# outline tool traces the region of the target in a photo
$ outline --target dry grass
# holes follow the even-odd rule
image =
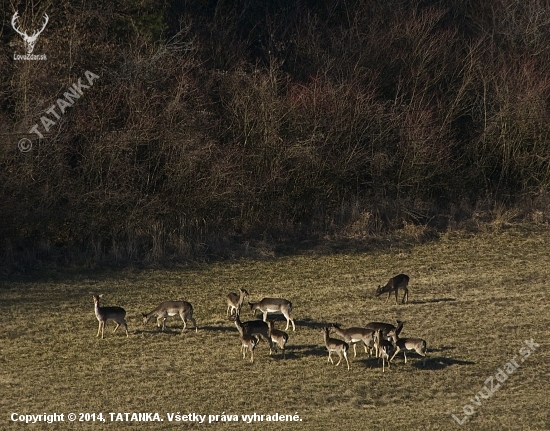
[[[550,428],[546,380],[549,356],[546,338],[550,324],[547,283],[549,278],[550,232],[517,228],[471,236],[450,234],[435,242],[413,247],[390,247],[386,252],[289,257],[265,261],[210,265],[174,271],[115,272],[58,276],[35,282],[9,282],[0,286],[1,429],[25,429],[26,425],[9,421],[11,413],[80,412],[114,412],[160,412],[164,423],[53,424],[32,429],[140,429],[207,428],[321,430],[409,429],[541,430]],[[327,364],[327,354],[319,328],[330,322],[359,326],[373,320],[393,322],[396,318],[406,321],[402,336],[422,337],[428,341],[429,359],[424,369],[414,353],[406,366],[400,356],[384,374],[374,359],[368,359],[361,347],[356,358],[351,355],[351,370]],[[256,348],[254,365],[242,359],[236,327],[225,318],[225,294],[244,286],[251,293],[250,300],[280,295],[293,301],[297,330],[290,333],[285,362],[277,355],[269,357],[265,341]],[[460,427],[450,416],[464,417],[463,406],[482,388],[488,378],[518,353],[524,341],[532,338],[541,345],[504,384],[478,408],[472,419]],[[166,333],[158,332],[153,322],[143,328],[140,315],[167,299],[186,299],[193,304],[200,331],[181,334],[182,322],[174,317],[168,319]],[[299,414],[303,423],[262,423],[170,424],[165,416],[168,412],[211,414]],[[103,305],[119,305],[127,309],[130,339],[120,330],[113,334],[114,323],[107,324],[106,340],[96,339],[97,323],[93,311],[92,293],[104,293]],[[375,287],[401,271],[410,275],[410,304],[398,306],[373,297]],[[279,315],[276,327],[284,330],[284,319]],[[243,318],[252,318],[249,310],[243,308]]]

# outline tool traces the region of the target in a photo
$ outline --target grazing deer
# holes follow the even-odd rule
[[[44,22],[41,29],[33,32],[31,36],[27,35],[26,32],[21,31],[18,27],[16,22],[19,17],[17,10],[12,18],[11,24],[14,30],[23,38],[26,50],[29,55],[33,53],[35,43],[36,43],[38,36],[42,33],[46,26],[49,20],[48,14],[43,15]]]
[[[267,323],[269,327],[271,340],[275,343],[282,349],[283,359],[287,359],[286,358],[285,346],[288,341],[289,335],[285,332],[274,328],[274,322],[268,319]]]
[[[391,330],[388,334],[392,339],[393,343],[395,347],[395,351],[393,355],[390,360],[391,362],[399,352],[403,352],[404,356],[405,363],[407,363],[406,351],[414,351],[418,354],[423,357],[423,361],[422,365],[425,366],[427,348],[426,341],[422,339],[416,338],[399,338],[395,330]]]
[[[278,298],[264,298],[260,301],[255,303],[249,302],[249,304],[253,313],[259,309],[263,314],[263,321],[265,322],[267,318],[267,313],[282,313],[287,320],[287,325],[285,330],[288,330],[289,322],[291,322],[293,327],[293,331],[295,331],[295,327],[294,320],[290,317],[290,313],[292,310],[292,303],[286,299]]]
[[[347,364],[348,372],[350,368],[349,362],[347,357],[347,353],[349,349],[349,345],[344,341],[337,339],[329,337],[329,328],[325,327],[322,331],[324,336],[325,345],[329,353],[328,359],[333,365],[334,363],[331,357],[331,352],[336,352],[339,356],[339,360],[336,366],[338,366],[342,359],[342,355],[345,359]]]
[[[178,315],[180,316],[184,325],[181,333],[187,328],[187,319],[194,323],[196,333],[198,329],[196,322],[193,316],[193,307],[189,302],[183,301],[165,301],[148,314],[142,313],[143,319],[143,324],[146,325],[152,316],[157,316],[157,327],[161,329],[161,320],[162,322],[162,332],[167,328],[165,324],[167,317]]]
[[[232,292],[227,295],[227,302],[228,306],[226,314],[228,316],[232,316],[235,309],[235,313],[239,314],[243,303],[245,298],[249,294],[246,290],[241,288],[238,295]]]
[[[393,347],[392,343],[386,340],[382,336],[382,330],[376,330],[374,337],[374,342],[379,356],[378,363],[382,358],[383,372],[385,371],[384,366],[384,362],[386,361],[388,365],[388,369],[390,369],[389,357],[391,350]]]
[[[349,328],[346,330],[342,330],[339,325],[335,324],[331,324],[331,329],[338,335],[344,338],[347,343],[352,343],[354,348],[354,357],[356,357],[356,344],[362,341],[364,344],[365,352],[369,354],[369,358],[374,347],[374,330],[362,328],[355,327]]]
[[[94,302],[95,308],[95,315],[99,322],[99,326],[98,331],[96,337],[98,337],[101,331],[101,338],[104,339],[104,328],[109,319],[115,321],[117,325],[114,330],[113,333],[122,325],[125,329],[127,338],[129,336],[128,331],[126,320],[125,321],[126,312],[123,308],[119,307],[100,307],[99,302],[103,295],[93,295]]]
[[[271,356],[273,348],[270,334],[269,327],[267,323],[259,320],[255,320],[251,321],[241,322],[239,314],[234,315],[236,316],[230,318],[230,320],[233,320],[241,336],[260,336],[268,342]]]
[[[390,297],[392,292],[395,292],[396,306],[398,302],[398,290],[403,288],[404,292],[402,303],[405,303],[405,297],[408,303],[408,289],[409,277],[404,274],[399,274],[389,280],[387,284],[383,287],[379,285],[374,296],[378,297],[384,293],[388,293],[388,297],[385,303],[387,303]]]

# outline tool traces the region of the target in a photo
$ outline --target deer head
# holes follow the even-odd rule
[[[36,31],[30,36],[25,32],[19,30],[16,22],[19,17],[18,12],[16,12],[13,17],[11,22],[14,29],[19,35],[21,35],[24,41],[27,54],[31,54],[33,52],[34,46],[38,37],[42,32],[45,28],[48,22],[49,18],[47,14],[44,14],[44,21],[43,25],[41,29]]]

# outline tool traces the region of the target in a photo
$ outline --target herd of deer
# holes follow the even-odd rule
[[[339,357],[338,366],[345,359],[349,371],[348,351],[351,343],[354,349],[354,358],[357,354],[355,345],[362,342],[366,352],[371,356],[374,350],[375,358],[381,359],[383,372],[398,353],[403,352],[405,363],[407,363],[407,351],[414,351],[423,357],[423,366],[426,360],[426,341],[419,338],[398,338],[404,323],[398,320],[396,326],[387,323],[375,322],[368,323],[365,327],[354,327],[344,330],[337,323],[322,329],[325,345],[329,353],[327,360],[334,364],[331,356],[334,351]],[[283,359],[286,358],[285,347],[289,337],[287,333],[274,327],[274,322],[266,319],[269,313],[278,313],[283,314],[287,322],[285,330],[288,330],[290,322],[295,332],[295,323],[290,314],[292,310],[292,302],[282,298],[264,298],[258,302],[248,302],[253,313],[259,310],[263,313],[263,320],[240,321],[240,312],[248,292],[241,288],[239,294],[231,293],[227,295],[227,309],[226,314],[230,320],[234,322],[240,335],[241,351],[245,360],[247,351],[250,352],[250,361],[254,362],[254,349],[262,338],[269,344],[270,356],[276,344],[281,350]],[[193,315],[193,306],[187,301],[165,301],[148,314],[142,314],[144,325],[156,315],[158,327],[165,331],[167,317],[179,315],[183,322],[182,333],[187,327],[187,321],[192,321],[197,332],[197,325]],[[128,330],[125,318],[126,312],[122,307],[101,307],[99,302],[102,295],[94,295],[95,314],[99,323],[98,333],[104,338],[104,327],[108,320],[112,320],[117,324],[114,331],[123,326],[128,338]],[[409,277],[404,274],[399,274],[389,280],[385,286],[378,286],[375,297],[388,293],[387,303],[393,291],[398,304],[398,292],[401,288],[404,292],[402,303],[407,302]],[[330,338],[331,331],[344,339]]]

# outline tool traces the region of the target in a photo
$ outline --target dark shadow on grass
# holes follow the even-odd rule
[[[438,348],[430,348],[426,351],[431,352],[441,352],[449,350],[454,350],[457,348],[454,346],[442,346]]]
[[[398,354],[391,363],[391,367],[404,367],[408,366],[423,370],[441,370],[453,365],[475,365],[475,362],[443,357],[433,356],[427,355],[425,365],[423,365],[423,357],[410,351],[407,355],[407,363],[405,364],[403,354]],[[372,357],[368,358],[364,357],[360,359],[355,358],[351,355],[348,355],[349,359],[361,363],[367,368],[375,368],[382,367],[382,365],[378,358]],[[444,346],[438,349],[429,349],[428,352],[439,351],[454,349],[454,347],[446,347]]]
[[[287,345],[285,349],[285,358],[283,358],[283,353],[281,349],[279,348],[278,347],[276,352],[274,348],[273,353],[270,357],[274,360],[279,361],[293,360],[297,360],[301,359],[301,356],[297,355],[294,351],[294,346],[289,346]]]
[[[202,330],[206,331],[219,332],[233,332],[237,333],[238,332],[236,327],[234,326],[236,325],[228,326],[216,326],[208,325],[200,326],[199,324],[199,332],[203,331]]]
[[[350,358],[350,362],[361,364],[365,367],[363,368],[374,369],[378,368],[382,369],[382,361],[378,362],[380,360],[379,359],[373,356],[369,357],[365,356],[361,357],[358,354],[358,356],[354,358],[353,355],[348,355],[349,360]],[[387,368],[387,365],[385,365],[385,368]]]
[[[298,320],[294,320],[296,331],[299,331],[300,328],[308,329],[320,332],[324,327],[329,327],[333,322],[321,322],[313,320],[309,318]],[[274,321],[276,329],[281,330],[287,332],[290,336],[294,332],[292,328],[291,322],[286,330],[286,319],[283,315],[279,315],[269,314],[268,320]],[[241,314],[241,320],[242,322],[258,320],[263,320],[261,315],[254,317],[250,316],[250,318],[244,318]],[[234,322],[228,319],[228,322],[230,322],[232,328],[235,328]],[[210,327],[214,330],[220,327]],[[320,335],[320,339],[323,339],[322,335]]]
[[[434,370],[441,370],[453,365],[475,365],[475,362],[471,361],[467,361],[444,357],[434,357],[428,356],[424,367],[422,364],[422,357],[418,356],[412,360],[414,361],[409,362],[410,359],[408,355],[408,361],[406,365],[410,365],[414,367],[419,369]]]
[[[330,325],[335,322],[321,322],[317,321],[307,318],[297,321],[295,320],[296,327],[303,327],[308,328],[314,330],[318,330],[319,332],[325,327],[330,327]],[[322,334],[321,336],[320,335],[322,341]]]
[[[283,239],[272,239],[266,242],[265,238],[258,238],[253,235],[233,236],[216,246],[212,245],[205,248],[199,246],[196,253],[185,254],[168,259],[164,258],[158,261],[150,261],[147,252],[133,259],[114,260],[109,254],[98,256],[93,247],[68,246],[37,254],[35,245],[28,243],[12,258],[19,263],[7,264],[0,264],[0,281],[9,280],[9,284],[0,283],[0,292],[4,289],[25,289],[25,282],[49,280],[75,285],[84,280],[127,280],[139,279],[141,271],[162,269],[179,273],[209,271],[209,263],[238,261],[244,258],[253,261],[267,261],[286,256],[319,256],[343,254],[353,255],[376,251],[388,251],[397,247],[402,250],[412,249],[416,245],[439,241],[439,229],[444,233],[446,228],[433,226],[433,218],[426,217],[421,220],[417,218],[416,223],[423,226],[429,226],[422,235],[404,236],[397,231],[385,234],[379,233],[372,237],[359,239],[346,237],[327,239],[324,231],[304,233],[302,229],[278,232],[276,236]]]
[[[324,347],[317,345],[293,345],[293,350],[297,350],[301,352],[301,356],[327,356],[328,352],[325,347]]]
[[[432,298],[434,299],[420,300],[413,300],[407,302],[410,304],[427,304],[432,303],[447,302],[456,301],[456,298]]]
[[[157,328],[153,329],[138,329],[134,331],[134,334],[138,335],[143,334],[147,334],[151,335],[156,334],[162,335],[160,334],[173,335],[185,335],[189,333],[195,333],[195,329],[193,328],[191,329],[187,328],[182,334],[182,332],[181,328],[168,328],[168,327],[163,331]],[[200,332],[200,328],[199,326],[199,330]]]
[[[144,334],[151,335],[182,335],[181,329],[171,329],[167,328],[163,331],[162,331],[158,329],[136,329],[133,334],[140,335],[146,335]],[[190,331],[184,331],[183,334],[184,335]],[[192,332],[195,332],[194,328]]]

